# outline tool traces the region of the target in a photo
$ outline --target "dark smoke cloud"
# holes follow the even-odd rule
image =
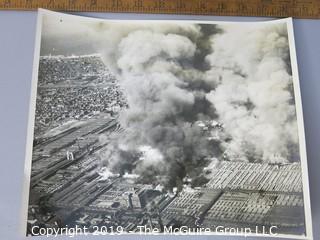
[[[104,153],[100,156],[107,168],[106,174],[131,172],[140,175],[140,181],[151,183],[159,182],[169,187],[181,185],[183,177],[187,175],[194,179],[202,173],[203,167],[216,160],[278,162],[299,161],[298,139],[292,80],[292,76],[286,25],[278,22],[274,23],[196,24],[184,22],[101,21],[99,20],[89,21],[85,18],[56,15],[45,15],[43,23],[41,54],[50,54],[77,55],[100,52],[106,65],[116,76],[127,98],[129,107],[121,112],[119,119],[124,132],[110,137],[110,143]],[[221,129],[204,131],[201,126],[206,121],[223,124]]]
[[[209,66],[204,58],[211,52],[210,37],[219,31],[215,25],[202,26],[194,24],[176,24],[162,25],[153,24],[146,25],[129,27],[130,31],[123,33],[117,39],[116,47],[105,49],[105,60],[108,65],[110,61],[117,65],[113,67],[114,73],[118,75],[121,86],[127,98],[129,107],[120,113],[119,120],[125,131],[104,155],[108,166],[112,169],[118,171],[129,171],[141,175],[141,181],[157,181],[168,187],[181,186],[182,180],[186,175],[196,178],[202,173],[203,167],[207,165],[210,158],[221,154],[219,143],[211,141],[195,122],[199,120],[209,120],[217,117],[211,102],[207,100],[206,95],[215,86],[205,78],[205,69]],[[141,152],[141,148],[146,150]],[[160,180],[157,176],[162,176]]]
[[[298,143],[290,66],[286,28],[284,24],[256,25],[245,25],[241,28],[237,25],[216,25],[156,23],[143,24],[134,23],[123,28],[120,23],[99,26],[107,36],[103,50],[105,62],[117,76],[128,102],[128,108],[123,110],[119,117],[120,125],[126,130],[110,144],[102,157],[110,170],[121,173],[130,172],[140,175],[140,181],[151,183],[161,183],[170,188],[176,186],[180,187],[185,176],[195,179],[201,175],[204,167],[217,158],[221,160],[223,156],[232,161],[251,161],[284,162],[291,160],[298,155],[297,149]],[[217,138],[210,138],[210,131],[204,132],[197,122],[215,120],[224,125]]]

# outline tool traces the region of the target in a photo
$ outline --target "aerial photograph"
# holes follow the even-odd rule
[[[213,234],[223,228],[251,231],[257,234],[270,234],[306,236],[306,226],[301,147],[305,140],[299,137],[300,118],[296,106],[300,101],[295,94],[296,88],[294,82],[298,80],[294,74],[290,49],[292,42],[288,34],[288,20],[247,23],[235,22],[231,23],[184,21],[143,21],[103,20],[44,12],[41,16],[41,26],[39,34],[39,55],[35,63],[36,72],[34,82],[34,108],[31,113],[33,133],[32,140],[32,153],[27,216],[27,235],[39,235],[42,229],[56,229],[62,235],[69,228],[83,228],[94,234],[130,233],[135,234],[152,229],[161,234],[185,231],[191,234],[207,230]]]

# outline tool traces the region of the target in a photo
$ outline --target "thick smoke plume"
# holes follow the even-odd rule
[[[208,165],[212,159],[224,157],[236,161],[288,161],[297,155],[297,136],[295,112],[291,86],[292,82],[286,26],[282,24],[254,25],[234,25],[164,24],[159,23],[123,25],[116,23],[100,27],[109,35],[103,50],[105,62],[117,76],[128,103],[128,108],[123,110],[119,117],[120,124],[125,131],[110,144],[103,156],[106,166],[119,173],[130,172],[140,175],[140,180],[150,183],[160,182],[168,187],[181,186],[183,177],[190,176],[195,184],[203,182],[200,178],[204,167]],[[205,132],[198,122],[206,122],[214,120],[224,125],[216,138],[210,137],[210,131]]]
[[[209,78],[218,79],[217,88],[211,91],[207,96],[217,111],[220,121],[224,123],[225,130],[231,137],[230,141],[223,143],[229,157],[233,160],[246,160],[270,162],[284,162],[297,159],[298,155],[298,140],[296,118],[292,85],[291,69],[286,24],[273,24],[268,26],[253,27],[247,26],[245,30],[231,26],[226,27],[224,34],[212,38],[213,53],[207,56],[211,69],[208,73]]]

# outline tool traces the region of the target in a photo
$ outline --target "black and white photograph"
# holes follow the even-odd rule
[[[303,118],[295,46],[291,18],[256,22],[231,22],[155,20],[109,20],[71,15],[40,10],[38,17],[33,80],[30,108],[25,174],[26,178],[26,235],[65,234],[71,229],[97,234],[210,234],[283,237],[298,239],[312,239],[311,218]]]

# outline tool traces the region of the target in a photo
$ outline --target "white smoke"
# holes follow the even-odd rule
[[[220,120],[224,125],[226,132],[231,136],[231,141],[223,143],[227,154],[231,160],[256,160],[260,158],[267,162],[281,162],[286,161],[293,155],[297,155],[298,147],[298,140],[294,100],[292,90],[292,79],[290,67],[289,51],[286,24],[269,24],[260,26],[245,26],[241,28],[231,25],[224,28],[224,34],[213,36],[212,41],[213,53],[207,56],[211,69],[208,73],[207,77],[217,82],[217,88],[211,91],[207,96],[217,111]]]
[[[123,65],[118,67],[118,60],[123,54],[125,50],[130,50],[130,46],[126,47],[126,42],[131,41],[138,49],[131,48],[131,52],[127,54],[132,56],[133,60],[141,61],[148,59],[148,54],[152,54],[155,58],[157,51],[161,51],[161,48],[167,48],[166,50],[172,51],[172,55],[177,54],[175,47],[175,37],[180,37],[180,35],[188,35],[189,38],[194,39],[199,38],[201,34],[199,26],[194,24],[176,23],[167,23],[163,22],[153,23],[145,23],[141,21],[129,23],[120,21],[118,22],[101,22],[95,26],[91,32],[91,35],[101,39],[101,35],[105,36],[106,43],[105,41],[97,46],[103,52],[104,60],[106,64],[114,74],[118,74],[122,67],[127,68]],[[161,45],[154,45],[148,43],[150,39],[154,44],[155,42],[151,40],[158,37],[162,39],[156,43],[161,43]],[[170,35],[170,37],[166,39],[165,35]],[[119,44],[123,42],[121,46]]]

